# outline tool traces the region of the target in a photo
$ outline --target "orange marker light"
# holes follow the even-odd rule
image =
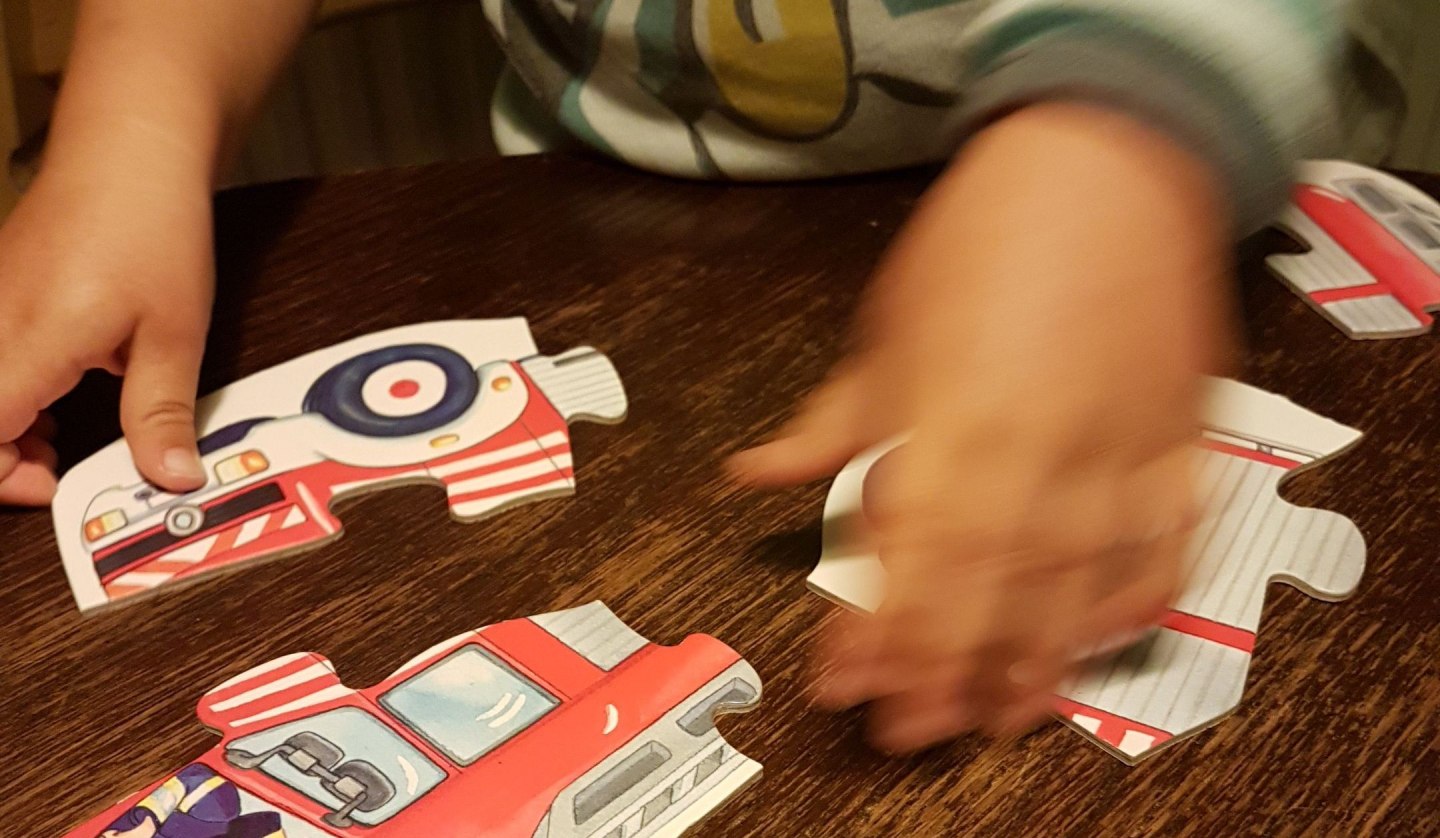
[[[93,542],[124,527],[129,521],[121,510],[111,510],[86,522],[84,526],[84,534],[87,541]]]
[[[267,458],[260,452],[256,450],[250,450],[238,455],[230,457],[217,463],[214,468],[216,476],[220,483],[227,484],[266,470],[270,465]]]
[[[492,389],[498,392],[502,392],[508,390],[512,384],[512,379],[507,376],[500,376],[492,381]]]

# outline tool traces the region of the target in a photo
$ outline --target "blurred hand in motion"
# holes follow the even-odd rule
[[[995,122],[972,140],[931,189],[878,270],[861,313],[858,350],[840,364],[774,441],[735,456],[729,467],[752,486],[780,487],[832,475],[859,451],[903,434],[909,441],[879,461],[867,481],[865,510],[888,578],[885,600],[874,617],[846,617],[835,624],[821,654],[820,700],[836,709],[869,702],[872,740],[887,751],[920,750],[976,728],[999,735],[1020,732],[1046,716],[1054,693],[1085,650],[1153,625],[1176,596],[1183,577],[1183,550],[1195,513],[1190,462],[1199,428],[1204,373],[1214,370],[1228,346],[1226,285],[1232,271],[1229,222],[1221,189],[1209,167],[1169,138],[1127,115],[1084,103],[1036,104]]]

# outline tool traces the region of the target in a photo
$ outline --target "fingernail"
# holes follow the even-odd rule
[[[205,476],[199,458],[193,451],[178,447],[166,450],[162,455],[161,464],[163,469],[172,476],[189,481],[205,481]]]

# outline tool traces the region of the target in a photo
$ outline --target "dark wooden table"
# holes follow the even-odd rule
[[[192,717],[199,693],[238,671],[289,651],[324,652],[351,686],[370,685],[429,644],[482,624],[602,599],[650,639],[672,644],[691,632],[713,633],[747,656],[766,680],[759,710],[721,722],[730,742],[765,765],[765,776],[701,828],[709,835],[1175,834],[1420,835],[1440,830],[1440,335],[1368,344],[1347,340],[1251,263],[1245,271],[1246,379],[1367,432],[1360,447],[1287,486],[1291,501],[1332,508],[1353,518],[1369,541],[1369,567],[1357,597],[1327,606],[1288,588],[1272,588],[1244,703],[1234,718],[1137,768],[1127,768],[1056,723],[1008,745],[971,738],[911,759],[883,758],[862,743],[859,713],[832,715],[811,708],[804,693],[808,646],[835,608],[804,590],[803,578],[816,559],[823,484],[771,496],[736,490],[721,477],[721,457],[768,434],[838,355],[851,310],[867,273],[925,185],[921,174],[788,187],[698,185],[654,178],[593,161],[534,159],[434,167],[251,189],[223,197],[219,212],[221,293],[203,383],[205,390],[347,337],[426,319],[527,315],[543,352],[591,342],[612,355],[632,396],[631,417],[620,427],[576,426],[579,496],[532,505],[472,526],[450,522],[438,489],[407,487],[343,504],[347,533],[339,543],[82,618],[72,606],[45,511],[2,514],[5,585],[0,588],[1,836],[52,836],[196,756],[215,741]],[[60,407],[71,459],[117,436],[113,383],[94,379]]]

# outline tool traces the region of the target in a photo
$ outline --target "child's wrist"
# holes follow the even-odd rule
[[[69,126],[70,130],[55,133],[47,144],[36,183],[64,183],[103,189],[108,184],[123,183],[146,192],[194,190],[208,197],[216,177],[215,153],[206,149],[207,143],[161,123],[129,115],[106,125]]]
[[[1038,101],[1000,117],[975,135],[970,147],[981,157],[996,153],[1032,154],[1052,160],[1055,153],[1071,156],[1077,166],[1101,166],[1115,177],[1143,183],[1147,189],[1164,191],[1208,221],[1228,221],[1232,209],[1226,198],[1223,174],[1209,161],[1160,128],[1121,108],[1083,99]],[[1096,200],[1109,197],[1101,193]]]

